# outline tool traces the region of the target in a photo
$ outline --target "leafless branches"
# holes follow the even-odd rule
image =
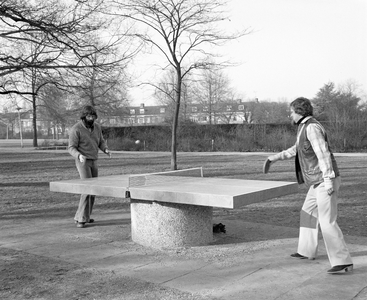
[[[176,154],[177,140],[177,130],[182,89],[182,82],[185,76],[195,69],[204,69],[212,66],[214,54],[213,47],[221,45],[230,40],[233,40],[248,34],[247,30],[234,33],[225,33],[225,22],[229,22],[224,9],[226,1],[220,0],[110,0],[115,6],[114,14],[131,20],[135,22],[139,25],[139,30],[131,34],[141,39],[145,43],[151,45],[160,51],[167,61],[174,69],[176,73],[175,94],[175,110],[173,118],[172,130],[171,159],[171,170],[177,169],[177,159]],[[225,64],[225,61],[219,64]]]
[[[151,30],[143,30],[133,33],[146,43],[150,44],[157,48],[174,68],[178,67],[182,67],[182,76],[184,76],[192,70],[200,68],[205,68],[212,65],[213,61],[207,58],[215,56],[212,46],[219,46],[231,40],[237,39],[249,33],[246,29],[235,33],[225,33],[226,22],[231,22],[226,16],[224,9],[226,1],[204,0],[199,1],[195,0],[168,0],[152,1],[138,0],[118,1],[113,1],[116,6],[116,11],[122,16],[130,19]]]
[[[32,69],[43,70],[52,70],[59,73],[66,69],[76,69],[106,67],[124,63],[134,55],[136,50],[128,47],[117,55],[115,51],[125,37],[124,32],[120,32],[112,37],[107,35],[111,27],[112,19],[103,18],[102,11],[108,10],[104,0],[79,1],[69,0],[51,0],[39,1],[17,0],[2,0],[0,4],[0,60],[0,94],[7,94],[13,91],[14,87],[9,85],[12,81],[7,77],[17,75],[26,70]],[[110,56],[110,61],[105,60],[102,64],[96,65],[92,56],[96,54]],[[115,52],[114,57],[110,54]],[[38,55],[34,56],[35,51]]]

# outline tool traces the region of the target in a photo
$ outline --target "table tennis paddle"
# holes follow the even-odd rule
[[[268,159],[267,158],[263,165],[263,173],[266,174],[268,173],[271,163],[272,162]]]

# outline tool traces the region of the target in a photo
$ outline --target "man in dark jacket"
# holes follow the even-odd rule
[[[300,97],[294,100],[290,105],[292,121],[298,126],[297,140],[295,145],[290,148],[279,153],[268,157],[268,161],[271,165],[274,161],[289,159],[295,157],[297,179],[299,184],[304,184],[309,188],[301,211],[298,249],[297,253],[292,254],[291,257],[302,259],[315,259],[318,247],[318,228],[320,224],[328,256],[332,267],[328,272],[329,274],[351,271],[353,270],[353,265],[351,257],[344,240],[343,235],[337,223],[337,211],[338,193],[341,181],[339,172],[336,161],[333,154],[330,149],[326,132],[324,128],[317,120],[313,118],[313,108],[311,103],[308,99]]]
[[[98,177],[98,166],[97,162],[99,149],[105,153],[111,158],[111,155],[108,149],[102,134],[101,126],[95,122],[98,116],[93,106],[85,106],[82,110],[80,117],[81,120],[72,127],[69,133],[69,142],[68,151],[75,159],[76,166],[81,179],[96,177]],[[84,228],[86,223],[92,223],[94,220],[90,218],[94,204],[95,196],[83,194],[81,195],[78,208],[74,218],[78,228]]]

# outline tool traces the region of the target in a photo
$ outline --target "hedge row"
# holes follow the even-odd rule
[[[261,124],[251,125],[241,124],[239,125],[232,124],[228,125],[186,125],[179,127],[177,138],[177,151],[238,151],[242,152],[259,151],[269,151],[280,150],[290,146],[295,142],[295,127],[288,124],[275,125],[271,124]],[[109,127],[103,128],[104,135],[107,140],[110,149],[115,150],[135,151],[139,150],[154,151],[170,151],[171,147],[171,127],[167,126],[143,126],[139,127]]]

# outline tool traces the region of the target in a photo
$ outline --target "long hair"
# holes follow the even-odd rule
[[[89,105],[85,105],[87,106],[84,106],[80,114],[80,119],[86,119],[84,118],[88,115],[94,115],[96,119],[98,118],[97,113],[94,107]]]
[[[313,116],[313,107],[310,100],[301,96],[290,103],[290,107],[292,107],[295,113],[296,113],[303,116],[304,117],[309,116]]]

